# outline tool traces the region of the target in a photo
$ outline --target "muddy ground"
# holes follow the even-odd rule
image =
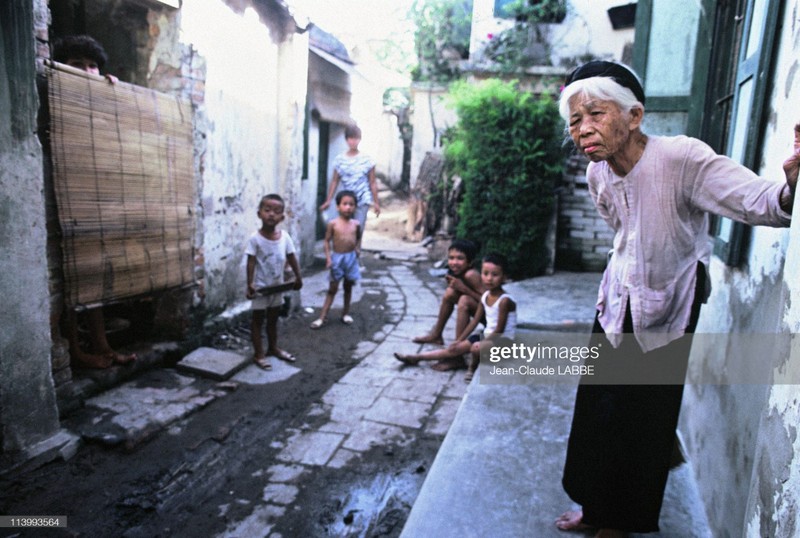
[[[364,294],[351,312],[356,320],[352,327],[335,324],[309,338],[308,324],[314,316],[301,310],[280,322],[280,343],[300,358],[317,356],[325,349],[325,357],[285,381],[264,385],[240,385],[225,396],[131,450],[87,443],[68,461],[53,462],[35,470],[0,478],[0,514],[68,515],[70,525],[67,529],[24,531],[0,529],[0,536],[75,536],[106,537],[214,536],[225,531],[228,522],[242,520],[252,508],[240,500],[263,497],[263,470],[269,467],[290,430],[301,428],[307,410],[333,384],[359,362],[351,358],[354,347],[383,327],[388,311],[374,307],[384,301],[381,295]],[[360,536],[397,537],[443,437],[422,436],[404,444],[379,447],[340,469],[322,468],[305,480],[299,494],[272,532],[283,537]],[[248,323],[208,338],[217,347],[249,353]],[[402,200],[391,200],[378,222],[381,232],[402,237],[405,206]],[[350,532],[347,527],[357,513],[371,521],[368,531]],[[385,268],[396,262],[365,256],[363,261],[367,268]],[[416,270],[422,278],[428,278],[429,263],[419,263]]]

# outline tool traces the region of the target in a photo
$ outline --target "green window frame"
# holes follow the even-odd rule
[[[663,123],[672,130],[653,134],[677,134],[681,132],[704,140],[719,153],[724,153],[753,170],[756,166],[765,124],[765,99],[768,91],[781,2],[773,0],[703,0],[697,7],[698,17],[691,91],[680,94],[647,95],[646,113],[674,119]],[[660,34],[658,25],[665,25],[664,17],[655,17],[673,0],[638,0],[636,23],[636,44],[633,57],[633,66],[642,76],[648,93],[648,72],[656,72],[648,64],[659,58],[658,52],[674,46],[674,40],[666,42],[670,34]],[[713,242],[713,253],[728,265],[736,266],[741,263],[747,242],[748,226],[712,215],[709,233]]]
[[[738,37],[738,52],[735,62],[733,86],[731,90],[732,102],[730,106],[725,153],[736,161],[753,170],[757,168],[764,130],[767,120],[765,102],[770,88],[771,72],[775,52],[774,48],[781,3],[771,0],[744,0],[737,3],[744,11],[734,15],[734,22],[742,24]],[[730,266],[738,266],[743,262],[750,227],[726,218],[714,216],[710,230],[714,245],[713,253]],[[725,51],[714,44],[712,56],[724,55]],[[716,23],[730,25],[729,21],[720,20]]]

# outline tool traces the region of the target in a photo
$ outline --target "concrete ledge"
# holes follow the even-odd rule
[[[434,536],[441,538],[501,536],[509,538],[564,538],[565,534],[555,528],[554,519],[565,510],[576,507],[560,486],[576,386],[567,384],[481,385],[479,375],[473,380],[409,515],[401,536],[407,538]],[[661,533],[645,535],[682,538],[711,536],[689,464],[685,464],[670,472],[660,523]],[[569,533],[578,536],[591,536],[583,533]]]

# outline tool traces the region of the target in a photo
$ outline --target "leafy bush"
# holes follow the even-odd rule
[[[476,85],[458,82],[451,87],[450,98],[458,116],[458,122],[446,141],[445,153],[448,169],[461,176],[464,183],[464,195],[458,210],[459,219],[457,231],[459,237],[469,238],[480,242],[483,252],[498,251],[508,256],[511,275],[518,278],[541,274],[549,262],[545,242],[548,225],[554,209],[555,187],[562,171],[561,143],[563,135],[556,105],[548,96],[539,98],[518,89],[516,83],[490,79]]]
[[[410,11],[415,24],[415,46],[418,64],[412,71],[412,80],[417,81],[426,81],[438,83],[447,83],[460,77],[458,60],[467,58],[469,54],[472,8],[472,0],[415,0]]]

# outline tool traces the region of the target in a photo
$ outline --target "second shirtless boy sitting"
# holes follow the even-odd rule
[[[326,258],[326,267],[330,269],[330,284],[319,318],[310,324],[311,329],[318,329],[324,325],[329,311],[339,287],[339,282],[344,278],[344,304],[342,314],[342,322],[346,324],[352,324],[354,320],[349,314],[353,286],[360,278],[359,260],[362,231],[359,222],[353,218],[357,205],[355,192],[343,190],[336,195],[336,203],[339,216],[328,223],[324,240],[324,247]]]

